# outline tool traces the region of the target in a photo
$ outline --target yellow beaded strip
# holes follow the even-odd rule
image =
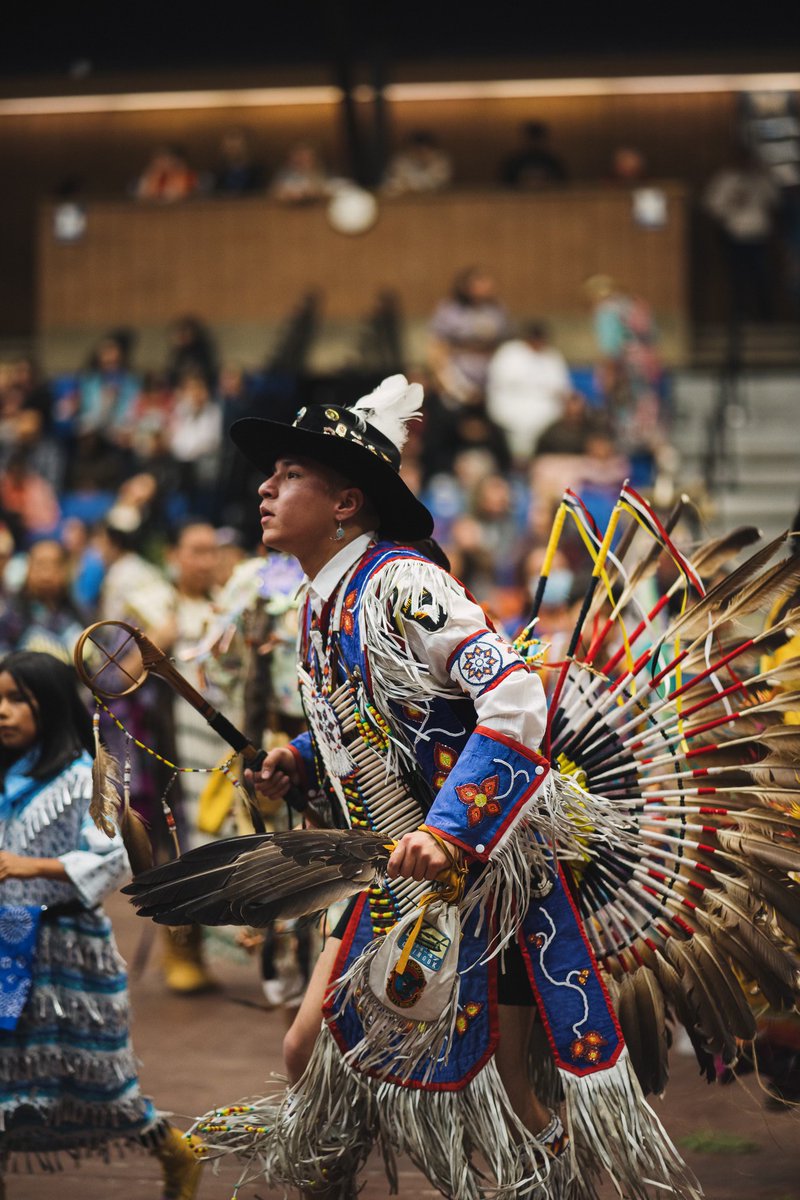
[[[241,787],[241,781],[230,774],[230,768],[237,756],[236,752],[232,752],[229,758],[222,763],[209,768],[189,767],[182,767],[175,764],[130,734],[126,728],[113,712],[97,695],[93,694],[96,704],[103,709],[120,731],[135,745],[175,772],[182,773],[204,773],[209,774],[219,771],[226,775],[235,787]]]

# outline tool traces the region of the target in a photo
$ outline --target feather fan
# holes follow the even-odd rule
[[[145,873],[124,889],[142,916],[150,916],[159,924],[243,924],[260,927],[277,918],[297,917],[317,912],[372,885],[381,877],[391,850],[385,835],[353,830],[293,830],[269,834],[258,834],[226,839],[189,852],[173,862]]]
[[[726,534],[708,541],[698,546],[690,556],[691,564],[703,579],[709,579],[744,549],[758,541],[762,535],[755,526],[740,526]]]

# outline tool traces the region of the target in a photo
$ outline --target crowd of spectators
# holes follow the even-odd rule
[[[143,201],[162,202],[180,201],[196,195],[232,196],[264,193],[284,203],[303,204],[326,199],[347,181],[346,174],[326,164],[317,146],[308,141],[296,141],[270,171],[258,156],[251,133],[238,125],[224,132],[216,160],[201,167],[191,162],[188,152],[178,144],[158,145],[131,187],[132,196]],[[421,128],[406,134],[378,169],[372,185],[384,196],[440,192],[459,182],[451,154],[434,131]],[[552,145],[549,127],[540,121],[529,121],[520,126],[516,144],[498,160],[495,175],[498,185],[525,192],[567,183],[571,175],[567,164]],[[646,175],[645,157],[637,147],[628,144],[614,148],[609,159],[608,180],[631,185],[639,183]]]
[[[212,333],[197,318],[185,317],[173,322],[166,361],[144,372],[136,368],[134,334],[118,329],[103,337],[80,372],[47,380],[25,356],[0,364],[0,543],[6,565],[0,624],[0,650],[13,649],[30,636],[51,638],[67,652],[77,629],[100,611],[120,540],[163,574],[174,533],[190,520],[218,530],[226,547],[233,537],[247,552],[257,549],[256,478],[226,438],[225,429],[240,415],[276,415],[265,374],[221,363]],[[601,522],[625,476],[651,486],[668,450],[666,407],[652,324],[644,301],[624,294],[607,276],[586,283],[599,346],[594,371],[572,371],[541,320],[515,326],[487,269],[474,266],[460,273],[430,319],[428,360],[416,370],[426,392],[425,418],[414,430],[403,470],[435,515],[437,536],[462,579],[510,625],[523,618],[529,581],[524,563],[546,534],[554,505],[566,485],[576,488]],[[314,380],[294,380],[294,407],[314,396]],[[376,383],[365,369],[346,384],[365,393]]]

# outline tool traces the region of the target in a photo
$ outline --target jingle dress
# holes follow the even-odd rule
[[[116,947],[110,923],[99,902],[129,875],[127,856],[118,833],[112,840],[96,829],[89,816],[93,763],[85,752],[50,780],[38,781],[28,776],[37,752],[35,748],[9,768],[0,797],[0,846],[13,854],[60,859],[69,878],[65,881],[42,878],[6,879],[0,883],[0,1160],[22,1151],[33,1161],[49,1167],[63,1150],[73,1156],[102,1148],[112,1139],[136,1139],[158,1131],[163,1123],[149,1099],[141,1095],[129,1032],[129,1014],[125,966]]]

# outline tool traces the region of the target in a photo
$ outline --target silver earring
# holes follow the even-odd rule
[[[339,541],[343,540],[345,536],[345,530],[340,520],[333,539],[331,540]]]

